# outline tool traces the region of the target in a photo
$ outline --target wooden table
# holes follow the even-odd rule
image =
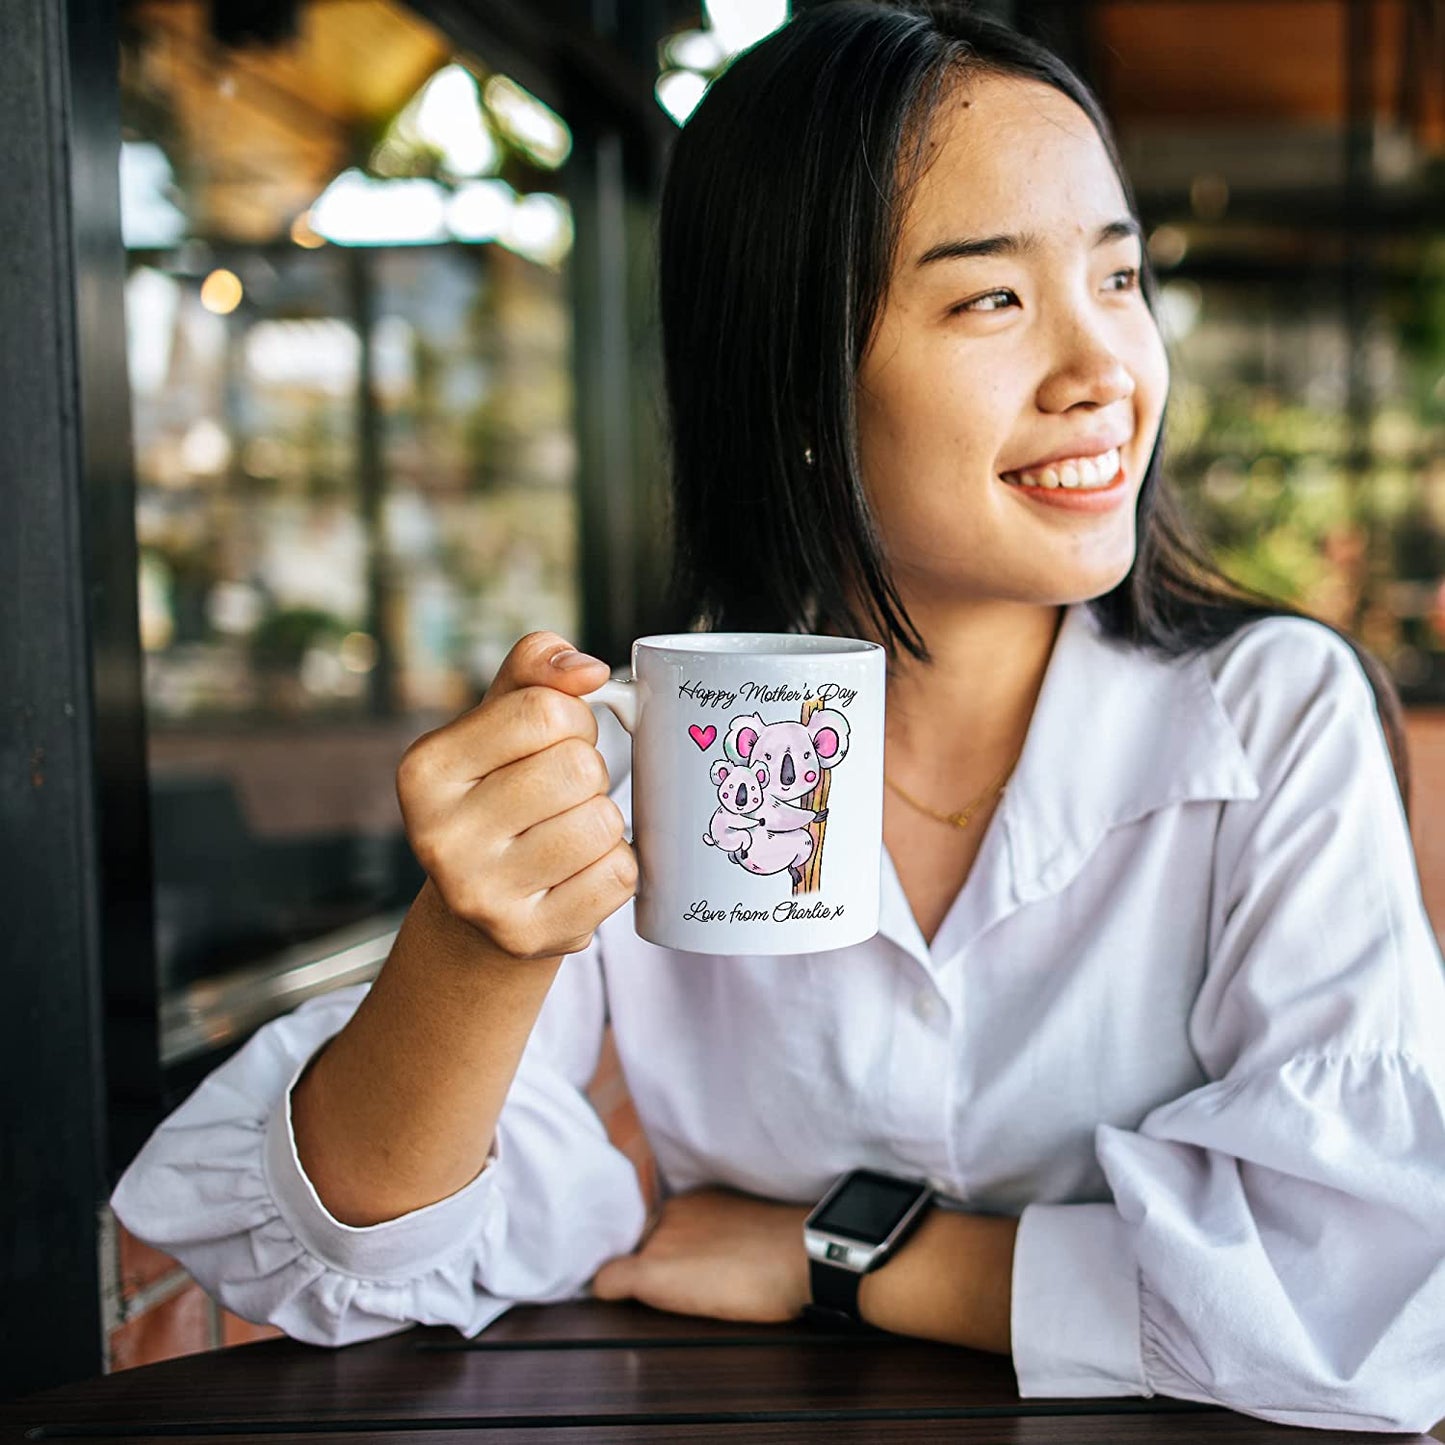
[[[701,1441],[735,1442],[1008,1442],[1012,1445],[1130,1445],[1134,1442],[1295,1442],[1430,1441],[1428,1437],[1297,1429],[1208,1406],[1165,1399],[1019,1400],[1011,1364],[1006,1358],[885,1334],[831,1335],[802,1326],[736,1325],[657,1312],[633,1302],[583,1301],[513,1308],[470,1342],[448,1328],[423,1328],[336,1350],[275,1339],[181,1358],[41,1393],[0,1407],[0,1435],[5,1439],[164,1440],[168,1445],[226,1441],[230,1445],[352,1442],[394,1436],[400,1445],[452,1445],[469,1436],[494,1445]]]

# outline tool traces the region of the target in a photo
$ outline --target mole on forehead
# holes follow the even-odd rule
[[[930,151],[936,150],[944,141],[945,137],[943,133],[946,127],[939,122],[945,119],[941,110],[928,118],[925,150]],[[967,100],[958,102],[959,108],[966,109],[971,107],[974,102]]]

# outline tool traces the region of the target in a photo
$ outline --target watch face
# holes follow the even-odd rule
[[[924,1190],[916,1184],[867,1171],[858,1171],[827,1204],[825,1210],[809,1221],[811,1228],[869,1244],[883,1243]]]

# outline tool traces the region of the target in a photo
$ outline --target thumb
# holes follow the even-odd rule
[[[513,645],[494,677],[486,693],[486,700],[527,686],[546,685],[573,695],[579,695],[596,689],[609,679],[610,667],[605,661],[577,651],[569,640],[554,631],[540,630],[526,634]]]

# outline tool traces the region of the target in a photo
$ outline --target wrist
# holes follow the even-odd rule
[[[415,928],[425,949],[420,950],[430,962],[475,970],[485,968],[514,971],[519,978],[535,974],[551,975],[561,963],[562,954],[538,959],[519,958],[507,953],[478,928],[450,908],[431,878],[427,877],[402,925],[403,933]]]
[[[810,1321],[823,1325],[834,1323],[844,1329],[873,1327],[863,1314],[859,1295],[865,1281],[892,1261],[929,1215],[936,1192],[931,1182],[860,1166],[840,1176],[809,1213],[803,1234],[808,1259],[811,1307],[807,1312]]]
[[[801,1317],[805,1309],[812,1301],[811,1270],[804,1235],[804,1226],[813,1206],[807,1204],[799,1209],[789,1226],[796,1245],[790,1257],[793,1263],[792,1292],[796,1304],[795,1317]]]

